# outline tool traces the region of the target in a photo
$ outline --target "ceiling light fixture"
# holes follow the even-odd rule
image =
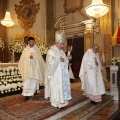
[[[1,19],[1,24],[4,26],[9,27],[13,26],[15,24],[11,18],[10,13],[9,11],[6,11],[5,17],[2,21]]]
[[[90,16],[95,18],[99,18],[103,16],[107,13],[108,13],[109,9],[109,6],[105,4],[104,4],[102,0],[92,0],[92,1],[91,5],[87,6],[85,9],[86,13]]]

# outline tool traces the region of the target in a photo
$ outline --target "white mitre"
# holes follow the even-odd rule
[[[65,35],[64,31],[60,33],[60,32],[57,31],[55,34],[55,42],[64,42],[65,36]]]

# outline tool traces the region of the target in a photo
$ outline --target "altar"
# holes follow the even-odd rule
[[[4,97],[10,95],[21,93],[23,88],[23,81],[20,73],[18,67],[18,63],[0,63],[0,97]],[[41,83],[40,81],[40,88],[43,88],[44,84],[44,79]]]
[[[18,65],[18,63],[0,63],[0,67],[4,67],[15,66],[17,67]]]

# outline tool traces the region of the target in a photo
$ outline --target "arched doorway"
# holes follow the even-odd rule
[[[75,35],[71,38],[68,38],[67,41],[67,45],[71,45],[73,47],[72,52],[72,70],[75,78],[78,78],[79,76],[80,65],[81,65],[83,54],[84,56],[84,37],[79,36]]]

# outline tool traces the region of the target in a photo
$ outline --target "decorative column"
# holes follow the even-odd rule
[[[85,32],[84,30],[85,38],[85,51],[87,51],[90,47],[91,49],[92,44],[94,43],[93,38],[93,27],[94,21],[92,20],[88,20],[81,22],[85,24]]]
[[[91,48],[91,47],[93,43],[92,44],[93,31],[89,30],[85,30],[84,35],[85,33],[85,51],[86,51]]]
[[[117,76],[118,66],[114,65],[110,66],[110,94],[115,96],[114,97],[113,99],[115,100],[119,100],[119,95],[117,83]]]

